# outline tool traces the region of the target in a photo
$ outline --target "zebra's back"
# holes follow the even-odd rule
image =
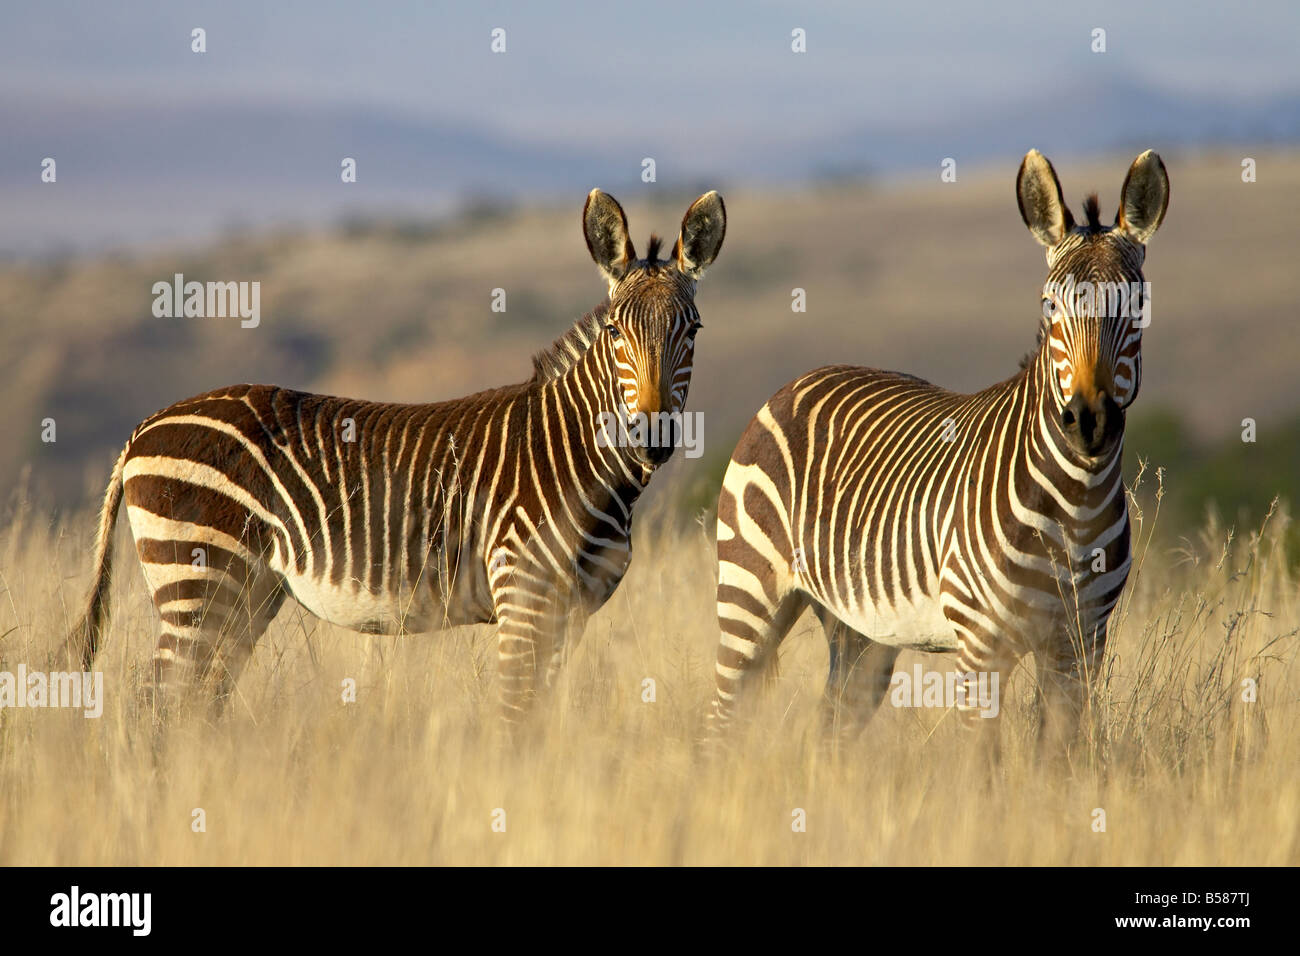
[[[491,620],[491,599],[482,562],[471,560],[481,537],[482,524],[467,519],[487,494],[476,494],[481,483],[499,479],[499,469],[486,453],[494,430],[510,428],[511,389],[481,393],[455,402],[415,405],[368,402],[259,385],[222,388],[175,404],[142,422],[129,442],[124,465],[125,496],[138,547],[153,578],[168,576],[159,566],[191,563],[196,530],[221,558],[248,563],[263,560],[298,601],[321,618],[358,630],[385,633]]]

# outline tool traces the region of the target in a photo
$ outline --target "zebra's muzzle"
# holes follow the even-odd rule
[[[1107,392],[1098,392],[1090,402],[1080,394],[1076,394],[1061,413],[1061,425],[1067,439],[1075,450],[1086,457],[1096,458],[1108,454],[1123,434],[1124,412]]]
[[[637,453],[644,463],[655,466],[661,465],[668,461],[673,452],[674,444],[653,444],[647,447],[637,449]]]
[[[629,430],[629,443],[634,457],[644,466],[652,469],[667,462],[680,438],[680,427],[675,414],[657,411],[648,413],[639,413],[634,424]]]

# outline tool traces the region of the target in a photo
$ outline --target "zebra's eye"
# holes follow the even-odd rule
[[[618,339],[621,335],[620,329],[615,324],[611,323],[605,326],[606,329],[614,339]]]
[[[1054,299],[1044,295],[1042,302],[1042,313],[1045,318],[1051,319],[1055,316],[1057,307]]]
[[[697,334],[702,327],[702,324],[697,323],[689,327],[687,333],[688,337],[692,340],[694,340]]]

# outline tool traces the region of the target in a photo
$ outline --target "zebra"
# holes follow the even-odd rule
[[[1075,224],[1050,161],[1032,149],[1018,170],[1017,195],[1021,216],[1048,258],[1037,350],[1024,357],[1018,374],[973,395],[956,394],[907,374],[840,365],[810,371],[776,392],[745,428],[726,469],[717,512],[717,612],[721,634],[706,740],[717,740],[735,716],[747,679],[774,664],[776,648],[806,607],[815,609],[831,652],[822,710],[824,740],[834,747],[855,739],[895,683],[893,668],[901,648],[956,653],[953,700],[965,726],[980,723],[990,758],[999,757],[997,708],[974,706],[978,680],[998,688],[1021,657],[1033,651],[1040,690],[1039,749],[1056,759],[1066,754],[1077,732],[1086,686],[1101,664],[1109,618],[1126,583],[1130,565],[1130,529],[1121,466],[1125,414],[1140,386],[1145,245],[1164,219],[1170,191],[1164,163],[1152,150],[1139,154],[1127,172],[1114,225],[1102,225],[1095,193],[1086,199],[1084,223]]]
[[[690,204],[669,257],[659,258],[661,240],[652,234],[646,257],[638,260],[623,208],[598,188],[586,198],[581,221],[588,249],[607,285],[607,298],[534,358],[529,380],[434,404],[390,404],[311,394],[270,385],[241,385],[217,389],[173,404],[140,423],[120,453],[102,501],[88,606],[63,647],[89,670],[106,625],[115,519],[124,500],[139,559],[160,621],[160,632],[143,690],[151,712],[161,716],[176,702],[207,701],[213,715],[220,714],[262,633],[288,596],[319,618],[365,634],[415,633],[468,624],[496,622],[500,712],[506,726],[518,725],[557,674],[568,638],[580,635],[585,619],[610,597],[630,565],[632,508],[656,469],[674,452],[675,430],[610,434],[601,417],[659,416],[674,426],[686,402],[700,317],[694,301],[697,282],[716,258],[726,231],[723,197],[711,190]]]

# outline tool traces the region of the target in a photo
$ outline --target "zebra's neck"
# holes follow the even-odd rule
[[[1088,457],[1079,452],[1067,439],[1061,423],[1061,412],[1050,384],[1050,377],[1053,373],[1049,347],[1045,336],[1037,356],[1023,371],[1019,385],[1023,406],[1032,411],[1031,440],[1048,455],[1057,469],[1069,478],[1088,488],[1110,484],[1122,458],[1123,440],[1123,425],[1118,440],[1106,454],[1095,458]]]
[[[579,436],[580,445],[566,450],[574,462],[574,471],[583,487],[583,497],[601,511],[613,504],[630,520],[630,510],[649,480],[651,472],[633,457],[631,448],[616,443],[603,443],[598,440],[603,421],[602,413],[619,414],[622,407],[613,352],[607,337],[600,336],[563,372],[552,378],[532,383],[540,399],[555,413],[567,416],[570,436]]]
[[[1050,547],[1064,546],[1077,556],[1090,552],[1098,540],[1109,540],[1126,522],[1127,513],[1121,467],[1122,437],[1106,455],[1090,459],[1076,450],[1067,439],[1060,422],[1061,412],[1050,385],[1051,363],[1046,344],[1020,374],[1007,382],[1009,409],[1017,424],[1007,424],[1018,433],[1011,442],[1008,484],[1013,503],[1007,534],[1016,538],[1021,549],[1038,550],[1034,535],[1040,535]],[[1026,537],[1015,533],[1014,528],[1025,529]],[[1000,521],[995,507],[991,519]]]

